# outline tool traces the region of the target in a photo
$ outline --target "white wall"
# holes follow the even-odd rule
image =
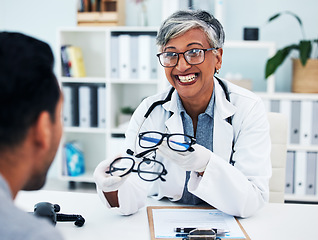
[[[76,26],[76,0],[4,0],[0,0],[0,31],[17,31],[40,39],[48,43],[52,49],[56,58],[58,57],[56,53],[57,46],[56,42],[57,38],[57,28],[64,26]],[[57,177],[57,161],[55,160],[50,169],[48,177]]]
[[[265,41],[275,41],[278,49],[292,43],[297,43],[302,36],[297,22],[292,17],[287,15],[280,18],[270,24],[266,24],[267,19],[274,14],[279,12],[288,10],[297,14],[302,20],[304,25],[307,38],[318,38],[318,13],[317,15],[318,4],[318,0],[305,0],[301,1],[297,0],[237,0],[193,0],[194,7],[206,6],[213,15],[215,11],[214,7],[215,1],[223,1],[223,23],[226,35],[226,40],[243,40],[243,27],[258,27],[260,30],[260,40]],[[260,91],[264,91],[266,87],[266,81],[264,78],[265,64],[267,59],[267,51],[237,50],[228,50],[224,52],[224,61],[220,76],[223,77],[229,72],[234,73],[240,73],[244,76],[256,79],[256,85],[253,90]],[[292,72],[290,59],[287,59],[285,63],[278,70],[276,76],[276,91],[289,92],[291,88],[291,76]],[[148,8],[148,16],[151,16],[149,23],[153,26],[158,26],[161,21],[161,15],[158,14],[161,12],[161,3],[168,0],[146,0]],[[126,0],[129,6],[127,9],[127,25],[136,25],[138,12],[135,7],[132,0]],[[181,6],[188,0],[169,0],[174,2],[179,1]],[[254,66],[264,66],[260,68]]]
[[[318,37],[318,13],[317,15],[318,4],[318,0],[305,0],[301,1],[297,0],[269,0],[265,1],[255,0],[242,0],[238,1],[234,0],[224,0],[226,3],[226,29],[227,39],[242,39],[242,30],[244,26],[256,26],[260,28],[260,40],[267,41],[275,41],[279,49],[293,43],[297,43],[302,37],[298,24],[295,19],[288,15],[283,16],[269,24],[265,24],[268,18],[274,14],[279,12],[288,10],[294,12],[302,19],[307,37],[311,39]],[[278,69],[276,76],[276,91],[290,91],[291,87],[291,76],[292,72],[291,67],[291,62],[288,58],[281,68]],[[249,71],[253,71],[247,65],[246,67]]]
[[[55,53],[56,52],[57,28],[64,26],[76,26],[76,4],[77,0],[5,0],[0,0],[0,31],[18,31],[37,38],[47,42]]]

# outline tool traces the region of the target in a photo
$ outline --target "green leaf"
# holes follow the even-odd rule
[[[300,60],[303,66],[305,66],[307,61],[310,56],[312,47],[311,45],[311,41],[307,40],[305,41],[300,41],[299,45],[299,49],[300,53],[299,52]]]
[[[266,65],[265,74],[265,78],[267,78],[275,72],[277,68],[281,65],[289,54],[291,50],[295,49],[299,49],[299,46],[294,44],[293,44],[277,51],[277,53],[267,61]]]
[[[276,14],[269,18],[268,22],[270,22],[275,19],[279,17],[281,14],[282,13],[277,13],[279,14]]]
[[[303,25],[301,20],[295,13],[288,11],[284,12],[287,14],[289,14],[295,17],[299,23],[299,24],[302,28],[302,24]]]
[[[285,12],[281,12],[276,14],[269,18],[268,22],[270,22],[274,20],[280,16],[284,14],[290,15],[294,17],[297,21],[299,24],[303,37],[305,40],[305,35],[302,22],[300,18],[294,13],[290,11],[283,11]]]

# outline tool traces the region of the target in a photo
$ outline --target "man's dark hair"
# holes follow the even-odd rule
[[[11,32],[0,32],[0,149],[17,145],[23,141],[29,128],[37,121],[39,114],[43,111],[48,111],[54,123],[56,106],[61,94],[58,82],[53,71],[54,59],[52,51],[48,44],[24,34]]]

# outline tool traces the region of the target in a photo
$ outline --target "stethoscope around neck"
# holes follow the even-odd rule
[[[171,98],[175,88],[171,87],[165,99],[154,102],[148,109],[144,116],[144,118],[137,132],[138,133],[139,133],[142,126],[145,121],[149,116],[152,112],[157,106],[165,104],[167,102],[171,101]],[[226,98],[230,103],[230,98],[229,93],[226,86],[225,85],[218,77],[214,76],[218,81],[224,92]],[[235,162],[232,159],[234,151],[234,140],[233,138],[232,145],[232,149],[230,157],[229,163],[234,166]],[[232,117],[230,116],[225,120],[231,125],[232,125]],[[135,148],[136,146],[138,137],[136,137],[135,142]],[[131,151],[130,153],[133,151],[129,150]]]

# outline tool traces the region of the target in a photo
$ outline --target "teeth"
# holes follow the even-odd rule
[[[181,82],[190,82],[194,80],[196,76],[194,75],[196,74],[189,74],[191,75],[181,76],[179,75],[178,77]]]

